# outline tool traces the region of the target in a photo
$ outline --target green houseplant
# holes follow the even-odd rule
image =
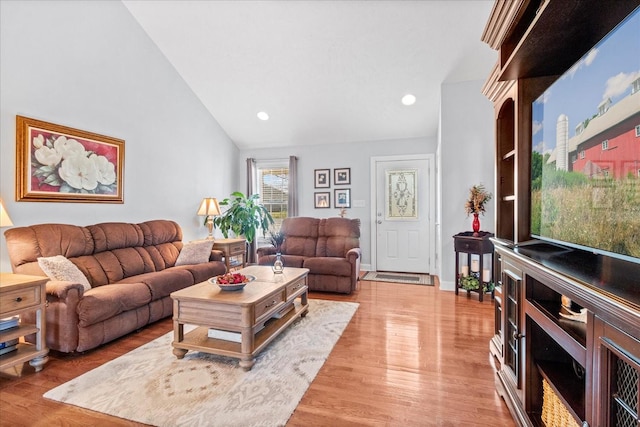
[[[219,205],[228,207],[224,213],[214,219],[214,224],[221,231],[226,239],[231,231],[237,236],[243,236],[249,244],[255,240],[257,230],[261,229],[264,236],[269,228],[274,222],[273,218],[266,208],[260,203],[258,194],[247,196],[240,192],[233,192],[230,196],[219,203]]]

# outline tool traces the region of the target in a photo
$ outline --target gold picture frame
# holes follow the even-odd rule
[[[16,116],[16,201],[23,201],[95,203],[123,203],[124,140],[21,116]]]

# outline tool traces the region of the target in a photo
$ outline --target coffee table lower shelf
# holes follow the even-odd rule
[[[180,360],[190,350],[231,357],[239,358],[241,367],[245,370],[250,370],[254,364],[256,355],[261,351],[276,337],[298,318],[306,316],[308,309],[308,303],[304,297],[304,303],[297,300],[291,303],[294,307],[280,318],[271,318],[264,323],[264,327],[254,334],[252,328],[245,328],[242,332],[242,343],[208,337],[208,326],[201,326],[183,335],[183,340],[174,340],[172,344],[174,348],[173,352]],[[183,328],[184,324],[178,324],[178,328]]]

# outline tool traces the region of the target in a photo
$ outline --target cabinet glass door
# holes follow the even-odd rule
[[[604,346],[605,350],[604,364],[609,365],[602,371],[607,373],[604,383],[603,397],[607,399],[609,404],[604,416],[605,420],[601,425],[620,427],[640,427],[640,414],[639,410],[640,402],[640,365],[634,358],[628,357],[625,351],[619,348],[612,342],[606,342]]]
[[[505,339],[504,362],[514,376],[517,387],[521,388],[520,374],[521,346],[520,342],[522,337],[520,330],[520,309],[519,305],[521,285],[521,278],[509,270],[504,270],[502,279],[503,283],[503,291],[504,305],[503,309],[505,313]]]
[[[600,355],[599,366],[595,366],[599,378],[598,395],[596,399],[601,403],[595,408],[597,413],[598,426],[609,427],[640,427],[640,341],[637,336],[630,335],[617,327],[609,324],[596,317],[595,322],[597,334],[599,338]]]

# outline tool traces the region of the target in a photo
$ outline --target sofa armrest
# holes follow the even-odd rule
[[[351,290],[352,292],[356,290],[358,286],[361,258],[362,257],[361,248],[352,248],[347,252],[346,257],[352,265],[351,278]]]
[[[46,282],[46,296],[47,308],[45,312],[46,321],[45,338],[48,349],[68,353],[76,351],[78,344],[78,304],[84,293],[84,289],[83,285],[77,283],[66,281],[52,281]],[[35,322],[36,311],[23,314],[25,322]],[[35,342],[35,334],[24,338],[29,342]]]
[[[220,261],[222,262],[224,257],[224,253],[222,251],[218,250],[212,250],[209,260],[210,261]]]
[[[66,300],[70,291],[77,290],[77,296],[75,296],[73,300],[82,298],[84,291],[84,286],[81,284],[69,281],[61,281],[51,280],[46,283],[46,291],[47,295],[52,295],[61,300]]]
[[[348,251],[347,252],[345,256],[349,261],[349,262],[353,264],[354,263],[359,259],[361,258],[361,249],[359,248],[353,248]]]
[[[265,256],[272,255],[276,254],[277,252],[276,248],[272,246],[267,246],[263,247],[257,248],[257,252],[258,258]]]

